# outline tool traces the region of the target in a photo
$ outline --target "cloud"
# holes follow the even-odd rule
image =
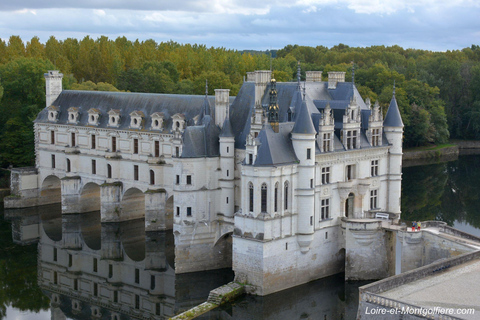
[[[152,38],[158,42],[172,40],[182,43],[196,43],[238,49],[258,49],[281,48],[288,44],[296,44],[314,46],[321,45],[332,46],[342,42],[351,46],[390,45],[397,45],[435,50],[458,49],[480,42],[479,4],[469,0],[417,0],[368,0],[263,0],[198,0],[164,1],[153,2],[141,0],[137,2],[122,0],[118,1],[110,0],[87,1],[53,0],[48,2],[48,8],[39,8],[47,1],[20,0],[0,4],[0,38],[7,39],[12,35],[19,35],[26,41],[36,34],[44,43],[52,34],[60,40],[70,37],[81,38],[88,34],[93,38],[103,35],[110,37],[125,36],[131,40]]]

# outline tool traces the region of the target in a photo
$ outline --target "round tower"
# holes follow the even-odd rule
[[[387,211],[396,214],[398,219],[400,218],[401,208],[401,186],[402,164],[402,155],[403,129],[404,127],[399,109],[395,97],[395,85],[394,87],[392,99],[383,123],[383,129],[386,137],[390,145],[389,153],[388,174],[389,174],[387,195],[388,193],[387,206]]]
[[[292,142],[296,155],[299,160],[298,169],[298,176],[296,189],[297,191],[297,211],[298,215],[297,230],[297,240],[302,252],[308,252],[309,246],[313,239],[314,227],[314,210],[315,206],[314,202],[315,186],[315,139],[316,131],[313,124],[311,116],[304,100],[299,110],[297,110],[297,114],[292,132]]]

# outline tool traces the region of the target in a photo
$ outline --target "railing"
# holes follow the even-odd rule
[[[460,318],[455,317],[438,313],[434,308],[421,307],[396,300],[371,293],[366,292],[361,294],[361,300],[365,302],[373,304],[386,308],[394,309],[396,312],[388,312],[388,314],[392,314],[399,315],[399,319],[401,319],[401,315],[414,315],[418,317],[422,317],[426,319],[439,320],[459,320]],[[362,306],[360,304],[359,308]]]

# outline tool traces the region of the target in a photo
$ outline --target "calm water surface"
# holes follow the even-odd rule
[[[104,226],[99,223],[99,212],[81,215],[61,216],[59,205],[23,210],[0,211],[0,319],[13,320],[32,319],[90,319],[97,306],[100,319],[110,319],[118,312],[119,319],[139,319],[143,317],[166,318],[206,300],[209,290],[233,280],[232,270],[225,270],[179,275],[173,273],[173,235],[169,233],[145,233],[142,220],[127,223]],[[441,220],[464,231],[480,236],[480,160],[480,156],[462,156],[457,161],[403,168],[402,217],[405,221],[418,220]],[[358,301],[358,287],[367,282],[345,283],[341,274],[264,297],[247,296],[205,315],[200,319],[355,319]],[[111,293],[119,290],[118,303],[105,303],[114,299]],[[96,298],[89,290],[95,282],[99,287]],[[93,271],[92,259],[97,259],[97,272]],[[75,277],[78,281],[77,290],[72,287]],[[109,274],[109,264],[113,264],[112,274]],[[76,300],[80,304],[74,307]],[[70,263],[69,254],[73,257]]]

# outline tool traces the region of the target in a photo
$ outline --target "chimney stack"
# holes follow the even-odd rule
[[[345,72],[328,72],[328,89],[336,89],[337,83],[340,82],[345,82]]]
[[[62,83],[63,75],[61,72],[60,74],[58,70],[49,70],[48,72],[44,74],[44,75],[46,82],[46,107],[48,107],[55,101],[62,91]]]
[[[306,71],[306,81],[309,82],[321,82],[322,80],[322,71]]]

